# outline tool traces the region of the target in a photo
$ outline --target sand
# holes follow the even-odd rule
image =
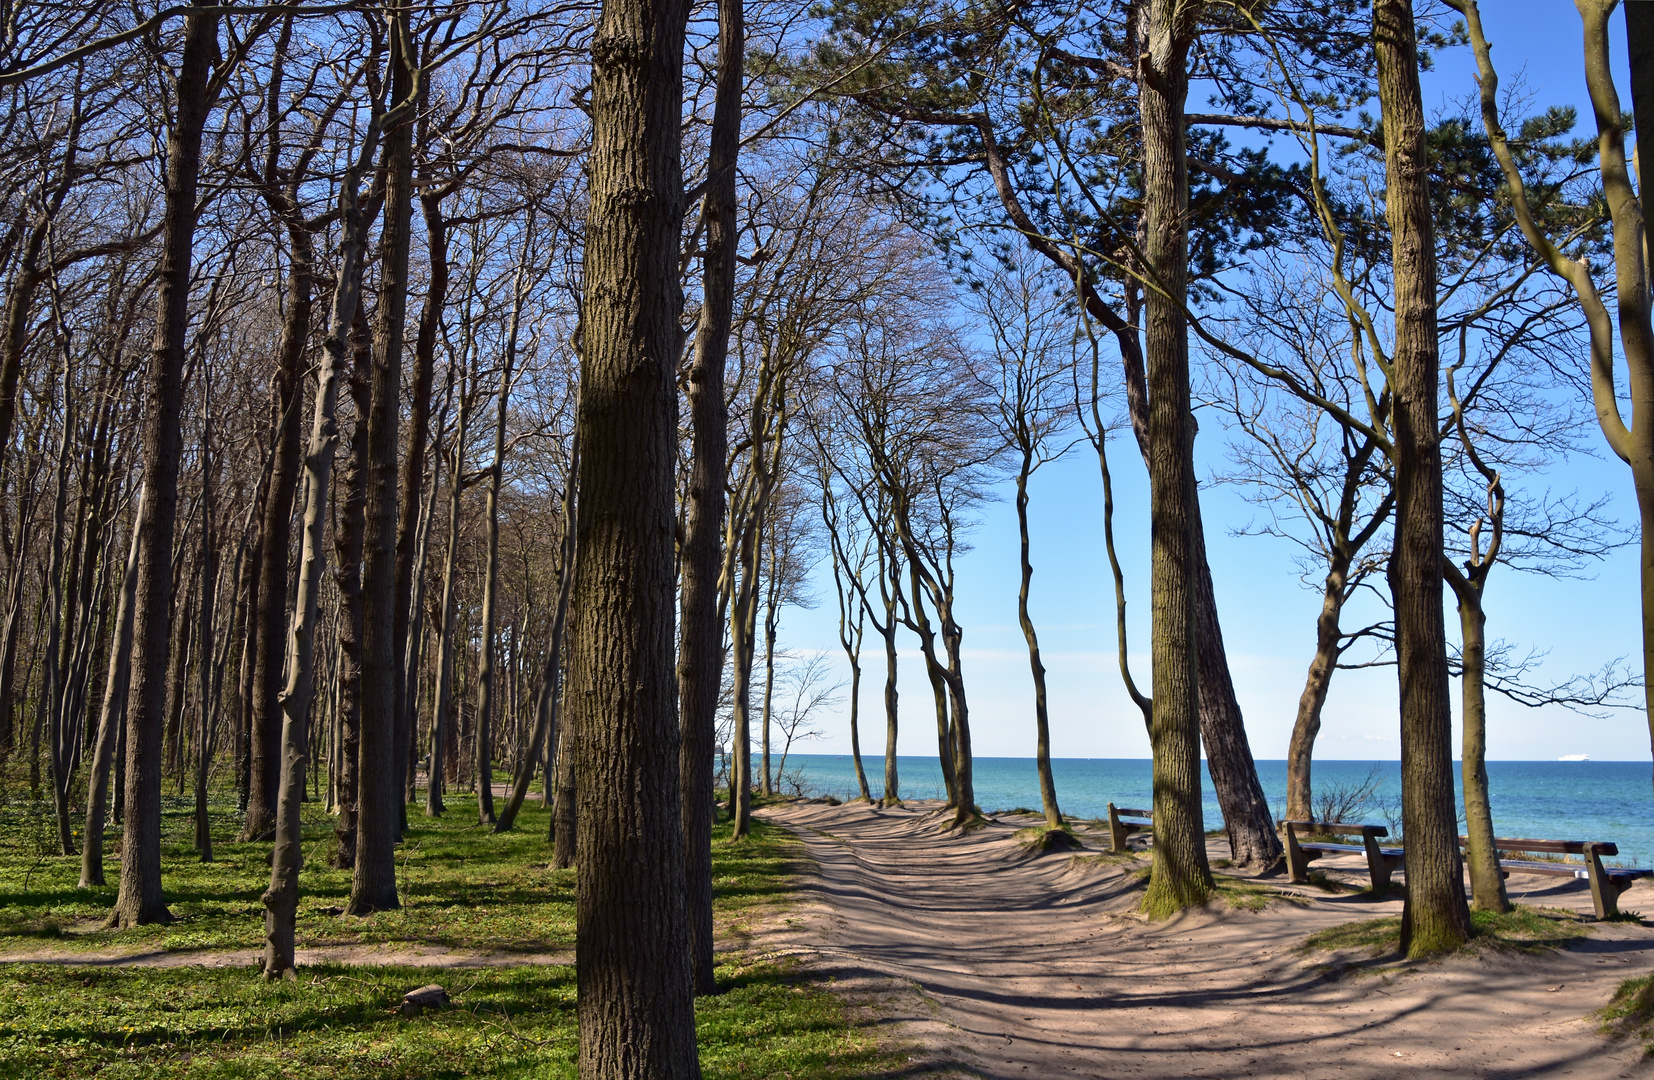
[[[818,866],[784,926],[767,934],[773,954],[794,954],[814,975],[832,980],[912,1050],[912,1075],[991,1077],[1610,1077],[1648,1074],[1639,1043],[1607,1039],[1593,1016],[1624,978],[1654,972],[1654,928],[1628,923],[1596,924],[1581,945],[1541,954],[1485,951],[1424,963],[1371,959],[1364,951],[1302,953],[1297,947],[1309,933],[1355,920],[1399,913],[1401,904],[1289,885],[1282,877],[1253,880],[1286,895],[1259,911],[1238,910],[1223,901],[1158,924],[1134,913],[1146,859],[1095,858],[1106,849],[1106,834],[1086,834],[1087,859],[1060,852],[1031,855],[1013,836],[1036,819],[1000,819],[967,834],[940,832],[932,805],[893,810],[800,803],[760,811],[800,836]],[[1585,883],[1526,875],[1509,881],[1514,900],[1590,913]],[[1654,914],[1654,887],[1641,883],[1622,897],[1622,908]],[[1334,877],[1366,884],[1359,861],[1324,862]],[[1212,858],[1227,856],[1226,843],[1214,837]]]

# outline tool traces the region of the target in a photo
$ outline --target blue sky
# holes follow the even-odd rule
[[[1033,563],[1032,609],[1049,675],[1053,754],[1063,757],[1147,757],[1150,749],[1141,719],[1122,687],[1116,666],[1112,592],[1101,542],[1101,488],[1094,456],[1085,446],[1039,472],[1032,486]],[[1204,486],[1202,496],[1210,555],[1229,658],[1255,757],[1283,758],[1310,654],[1318,596],[1300,585],[1292,546],[1280,539],[1230,535],[1258,512],[1232,488]],[[960,616],[965,629],[965,674],[976,753],[983,756],[1033,756],[1032,690],[1026,647],[1016,619],[1017,532],[1009,485],[1004,484],[971,537],[975,549],[960,562]],[[1534,681],[1558,681],[1639,651],[1636,548],[1630,546],[1600,563],[1589,580],[1552,580],[1495,570],[1486,599],[1489,637],[1550,651]],[[1521,72],[1535,105],[1574,104],[1588,126],[1579,17],[1567,0],[1493,0],[1482,14],[1505,85]],[[1555,708],[1527,709],[1490,694],[1489,758],[1524,760],[1587,753],[1592,759],[1650,760],[1648,730],[1641,711],[1617,710],[1603,720]],[[1338,672],[1325,709],[1316,756],[1328,759],[1392,759],[1400,756],[1393,668]],[[1148,682],[1146,475],[1133,447],[1117,440],[1111,458],[1116,482],[1116,529],[1127,577],[1132,657],[1139,682]],[[849,686],[828,580],[821,578],[816,609],[785,611],[780,642],[786,649],[828,651]],[[934,726],[922,662],[904,640],[900,753],[935,755]],[[1635,518],[1629,470],[1605,456],[1571,460],[1547,479],[1556,487],[1610,493],[1619,518]],[[1440,55],[1425,82],[1426,109],[1448,112],[1474,92],[1472,57],[1465,48]],[[864,661],[862,750],[882,754],[882,657],[874,643]],[[818,724],[826,737],[797,748],[802,752],[845,753],[850,747],[844,706]],[[1206,473],[1222,462],[1225,433],[1216,416],[1206,416],[1196,451]],[[1615,14],[1615,65],[1625,107],[1629,111],[1622,18]],[[1457,620],[1448,609],[1449,639],[1457,638]]]

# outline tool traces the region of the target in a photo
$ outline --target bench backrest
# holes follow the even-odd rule
[[[1617,845],[1612,842],[1599,842],[1576,840],[1550,840],[1507,838],[1495,838],[1494,845],[1496,850],[1505,852],[1585,855],[1588,849],[1594,849],[1599,856],[1606,857],[1618,856]],[[1461,847],[1467,846],[1468,838],[1460,836],[1459,843]]]
[[[1110,803],[1110,807],[1113,813],[1121,817],[1135,817],[1152,818],[1153,814],[1152,810],[1146,809],[1137,809],[1114,807]]]
[[[1318,822],[1306,820],[1288,820],[1280,822],[1281,826],[1297,834],[1357,835],[1379,837],[1389,836],[1387,827],[1378,825],[1332,822]]]

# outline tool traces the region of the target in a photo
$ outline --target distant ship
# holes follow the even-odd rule
[[[1584,754],[1571,754],[1561,756],[1556,760],[1564,762],[1581,762],[1589,760],[1588,755]]]

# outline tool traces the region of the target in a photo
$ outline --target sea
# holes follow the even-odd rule
[[[1588,761],[1489,761],[1487,767],[1496,834],[1503,837],[1611,841],[1619,847],[1618,864],[1654,867],[1654,772],[1648,762]],[[1084,819],[1106,817],[1107,804],[1140,809],[1152,803],[1151,761],[1145,759],[1056,758],[1052,765],[1059,806],[1065,815]],[[1350,817],[1400,830],[1400,769],[1398,761],[1316,760],[1311,777],[1318,800],[1341,791],[1357,795],[1369,789]],[[977,804],[988,812],[1041,807],[1037,775],[1033,758],[976,757],[973,776]],[[787,757],[782,791],[850,799],[858,793],[850,755],[794,754]],[[903,756],[898,758],[898,786],[903,799],[942,798],[946,794],[937,757]],[[1277,820],[1284,811],[1287,769],[1285,760],[1257,760],[1259,778]],[[1222,828],[1222,815],[1203,765],[1205,822],[1208,829]],[[874,799],[882,796],[883,757],[864,755],[863,762]],[[1454,762],[1455,784],[1459,787],[1459,766]]]

